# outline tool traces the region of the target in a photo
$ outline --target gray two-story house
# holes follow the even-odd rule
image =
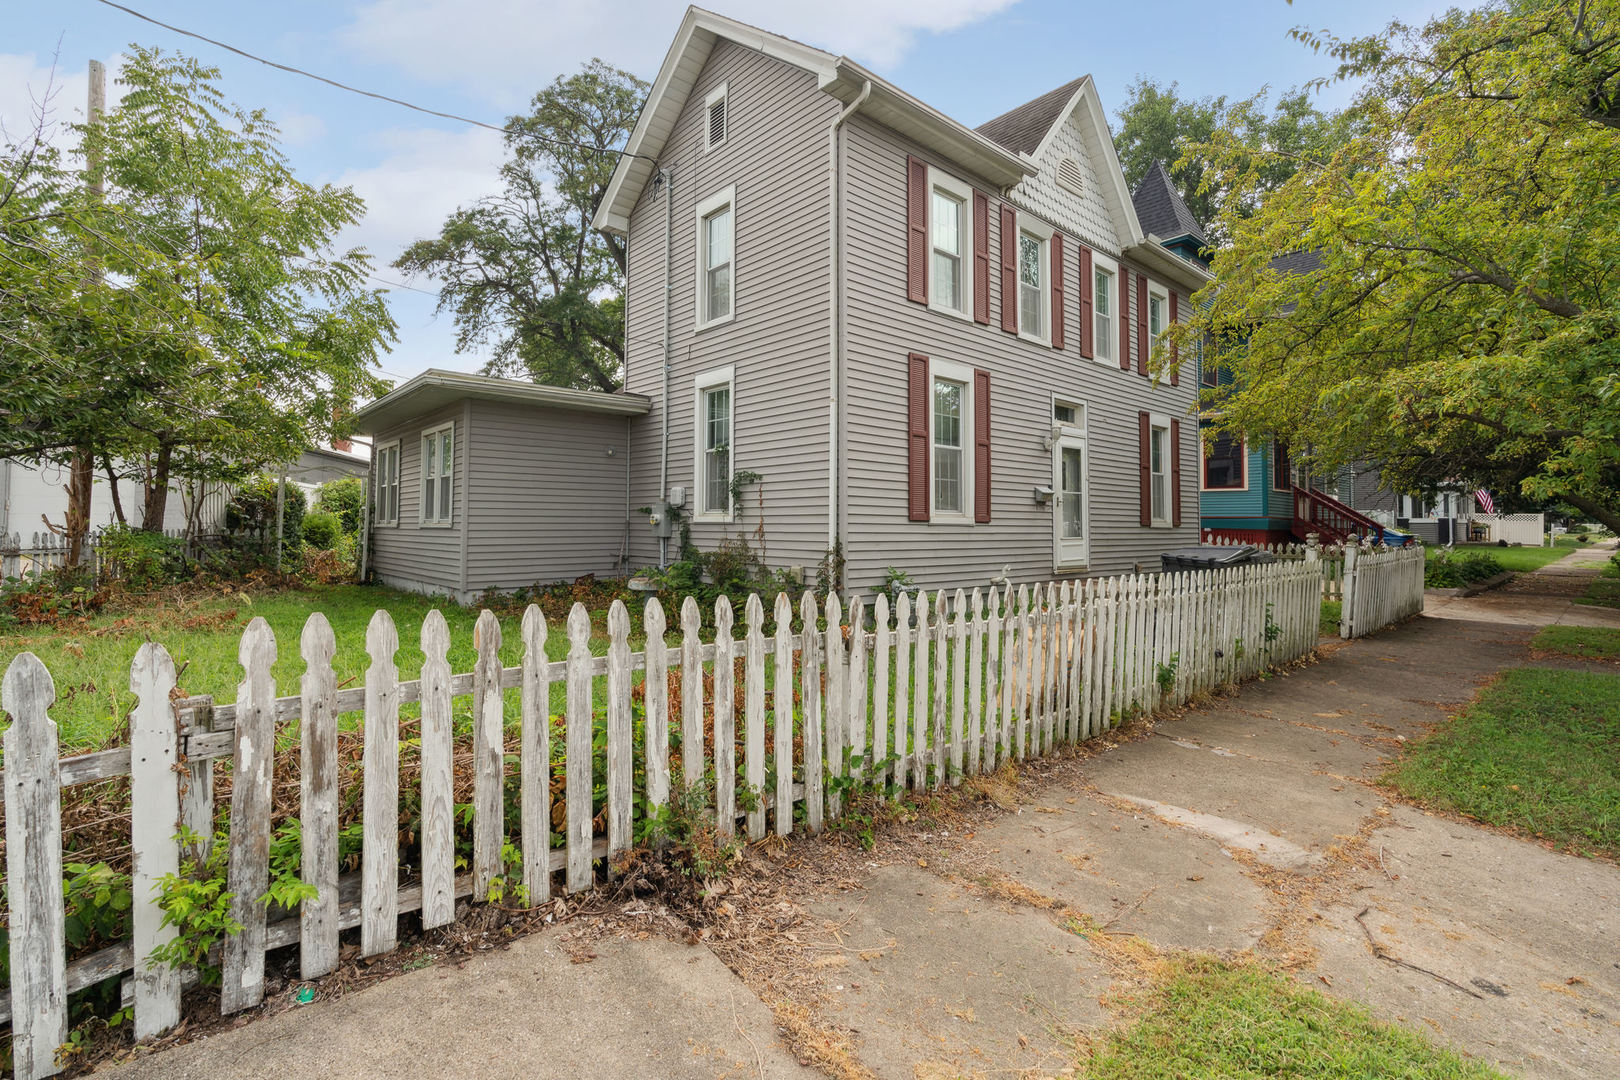
[[[463,549],[432,578],[393,553],[419,550],[410,518],[423,512],[391,496],[375,535],[376,569],[385,580],[464,593],[658,564],[673,557],[682,527],[703,550],[744,534],[771,566],[814,566],[837,545],[849,588],[873,587],[894,566],[929,588],[1126,571],[1197,540],[1199,459],[1193,365],[1184,377],[1158,338],[1210,273],[1143,226],[1121,173],[1094,84],[1085,76],[976,128],[967,128],[848,59],[692,7],[683,21],[599,208],[594,224],[627,240],[625,392],[614,395],[548,391],[543,404],[521,385],[430,372],[364,410],[380,446],[397,445],[379,483],[425,493],[432,469],[435,501],[430,527]],[[549,506],[554,526],[580,541],[566,559],[552,536],[513,534],[540,525],[535,512],[518,521],[524,499]],[[462,421],[463,456],[422,437]],[[476,473],[486,460],[528,484],[481,485]],[[498,545],[508,565],[478,557],[483,542]]]

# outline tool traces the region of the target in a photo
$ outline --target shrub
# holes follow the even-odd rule
[[[9,625],[50,623],[62,618],[87,616],[98,610],[105,602],[106,592],[95,587],[94,578],[86,569],[64,567],[19,578],[0,579],[0,629]]]
[[[317,510],[306,515],[302,522],[303,538],[307,545],[319,551],[326,551],[335,549],[343,531],[342,522],[338,514],[324,510]]]
[[[340,519],[342,531],[346,533],[358,533],[364,497],[364,486],[359,478],[350,477],[325,483],[317,491],[314,509],[335,514]]]
[[[231,532],[245,534],[257,541],[262,551],[272,558],[277,521],[277,478],[259,474],[239,486],[227,506],[226,525]],[[289,482],[285,487],[282,529],[284,556],[296,558],[302,544],[302,525],[306,510],[306,500],[303,490]]]
[[[1425,586],[1431,588],[1455,588],[1467,586],[1502,573],[1505,567],[1493,556],[1483,552],[1442,551],[1427,563],[1425,570]]]
[[[183,540],[166,536],[157,532],[132,529],[126,526],[114,524],[102,531],[97,542],[98,556],[102,564],[104,577],[116,578],[132,589],[143,589],[173,582],[184,576],[187,568]]]

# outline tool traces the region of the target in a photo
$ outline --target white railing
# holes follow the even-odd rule
[[[419,680],[398,679],[399,634],[388,612],[377,611],[368,628],[364,686],[337,689],[334,633],[323,614],[311,615],[297,645],[305,666],[298,695],[278,698],[271,670],[280,646],[264,619],[253,619],[239,641],[243,676],[234,705],[175,696],[175,664],[161,644],[143,644],[131,667],[130,746],[59,759],[52,676],[31,652],[16,656],[0,684],[0,706],[13,720],[3,739],[12,981],[0,1018],[12,1021],[17,1077],[50,1076],[67,1030],[67,995],[125,971],[137,1039],[159,1034],[178,1020],[182,987],[196,976],[152,961],[176,930],[163,926],[158,883],[187,857],[176,822],[205,838],[213,835],[215,770],[231,770],[227,879],[232,918],[243,927],[219,951],[221,1011],[231,1013],[262,1001],[266,951],[297,943],[306,980],[335,970],[341,931],[358,926],[365,956],[393,950],[400,915],[418,911],[424,929],[452,922],[458,897],[488,898],[492,885],[522,886],[531,904],[589,889],[631,843],[636,815],[668,804],[672,783],[698,791],[720,836],[816,831],[843,814],[851,783],[921,792],[1098,735],[1127,717],[1181,704],[1197,693],[1309,654],[1318,642],[1322,564],[1310,556],[1266,566],[1068,582],[1002,593],[923,593],[842,604],[777,596],[770,619],[758,595],[748,597],[740,639],[729,602],[720,598],[707,628],[695,600],[682,602],[678,643],[667,643],[664,609],[649,599],[641,620],[644,648],[631,652],[631,613],[618,601],[607,612],[605,655],[593,655],[591,618],[580,604],[556,627],[532,605],[522,617],[520,666],[501,666],[501,623],[487,610],[476,621],[474,671],[451,674],[447,622],[433,611],[408,647],[426,656]],[[63,931],[61,789],[122,774],[131,776],[133,940],[67,962]],[[279,760],[300,781],[300,876],[316,893],[295,911],[266,910],[277,732],[295,723],[301,752]],[[339,875],[338,724],[355,712],[364,752],[361,871]],[[456,874],[453,701],[471,698],[473,783],[469,872]],[[400,850],[401,706],[419,710],[418,769],[402,774],[420,789],[420,829]],[[552,845],[554,767],[561,770],[563,843]],[[502,816],[508,773],[520,791],[515,829]],[[556,724],[562,754],[553,756],[552,687],[566,703]],[[515,768],[508,768],[508,695],[514,698]],[[566,635],[566,659],[549,660],[548,637]],[[634,738],[633,703],[644,710],[643,738]],[[509,842],[521,853],[511,868],[502,855]]]
[[[1353,544],[1346,546],[1344,554],[1344,598],[1341,610],[1340,637],[1346,639],[1362,636],[1422,612],[1424,603],[1425,550],[1420,544],[1399,548],[1359,547]]]

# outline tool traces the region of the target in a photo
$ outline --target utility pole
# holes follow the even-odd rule
[[[67,562],[69,566],[80,566],[86,561],[85,542],[88,536],[92,507],[92,491],[94,475],[94,447],[82,442],[76,449],[71,461],[68,488],[68,505],[64,522],[68,540]],[[94,128],[102,118],[105,107],[105,66],[99,61],[90,59],[88,67],[87,125]],[[99,149],[92,138],[86,171],[88,190],[98,202],[105,193]],[[102,276],[99,262],[93,262],[85,283],[86,292],[99,286]]]

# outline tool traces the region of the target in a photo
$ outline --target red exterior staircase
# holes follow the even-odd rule
[[[1382,538],[1386,529],[1376,521],[1318,490],[1297,485],[1293,485],[1293,514],[1291,533],[1297,540],[1304,541],[1310,533],[1317,533],[1323,543],[1339,544],[1352,537],[1365,537]]]

